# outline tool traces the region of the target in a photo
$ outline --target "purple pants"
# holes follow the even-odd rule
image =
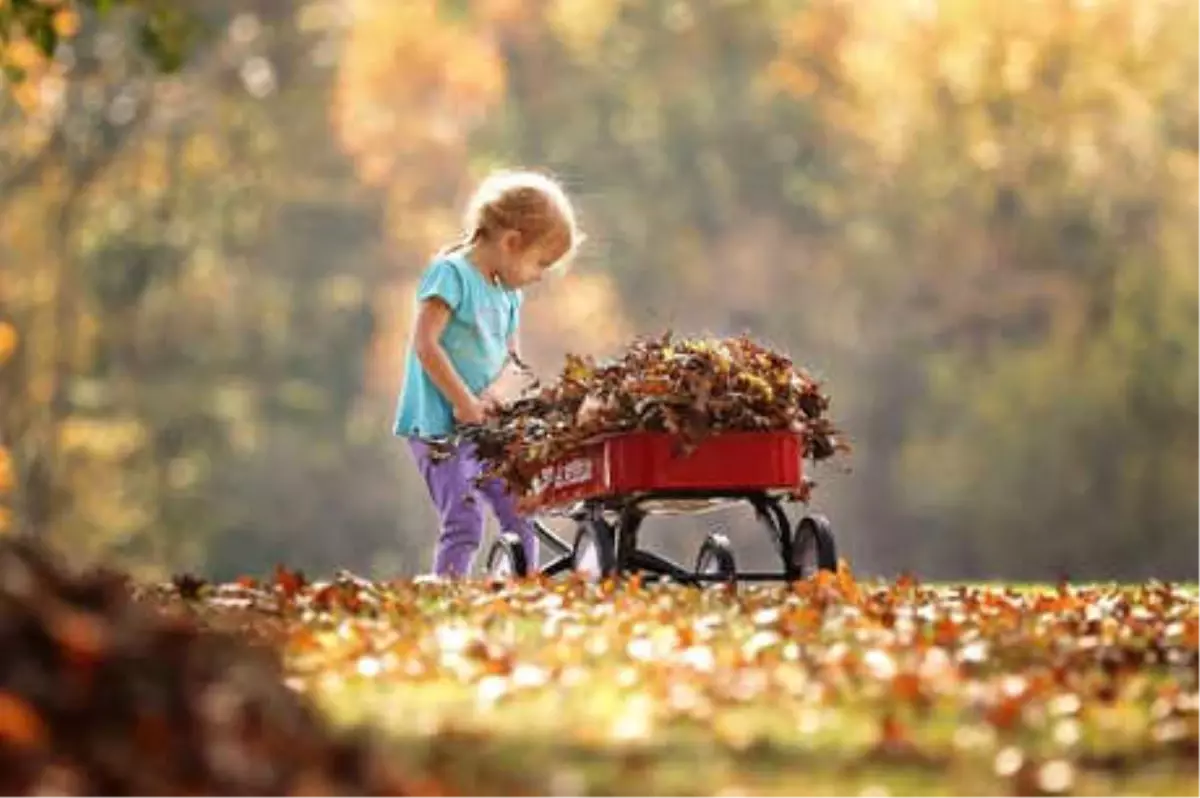
[[[517,512],[515,502],[502,481],[491,478],[478,487],[475,482],[482,469],[469,443],[458,446],[446,457],[434,457],[429,445],[417,439],[408,439],[419,470],[426,483],[438,514],[440,526],[433,570],[437,576],[452,577],[468,575],[475,555],[482,541],[484,521],[480,498],[487,500],[503,531],[517,534],[524,545],[527,562],[531,570],[536,567],[538,550],[537,540],[531,522]]]

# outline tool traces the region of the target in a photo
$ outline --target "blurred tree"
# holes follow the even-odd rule
[[[58,57],[83,26],[85,15],[107,18],[111,15],[134,19],[137,50],[161,72],[173,73],[182,66],[200,30],[196,18],[171,0],[7,0],[0,8],[0,66],[6,79],[14,88],[14,97],[26,108],[36,107],[41,101],[42,80],[62,70],[63,65]]]
[[[138,75],[130,75],[122,95],[105,98],[101,78],[112,59],[99,52],[79,59],[72,45],[91,11],[103,16],[115,7],[133,5],[125,0],[84,0],[80,2],[36,2],[13,0],[0,6],[0,66],[11,96],[27,116],[14,115],[6,103],[0,110],[7,134],[6,160],[0,162],[0,207],[18,196],[21,189],[31,189],[34,218],[22,230],[19,213],[8,214],[8,230],[21,238],[46,260],[34,271],[23,257],[19,273],[8,275],[0,293],[0,311],[30,333],[3,375],[4,412],[0,420],[0,446],[17,501],[17,526],[27,532],[51,527],[53,515],[68,502],[60,459],[66,449],[58,434],[68,412],[67,377],[78,356],[75,323],[81,307],[67,253],[67,238],[76,219],[79,200],[136,129],[144,106]],[[143,2],[133,16],[123,16],[124,25],[137,24],[137,53],[150,59],[159,71],[172,71],[180,66],[196,27],[171,4]],[[83,122],[68,118],[72,82],[86,86],[90,110],[112,110]],[[16,348],[17,336],[7,320],[11,350]],[[81,445],[81,435],[74,435],[70,446]]]
[[[31,390],[52,371],[42,365],[19,376],[25,412],[40,418],[37,424],[18,423],[16,408],[5,406],[4,419],[24,448],[40,455],[51,494],[41,505],[24,507],[32,528],[44,530],[82,557],[108,551],[150,569],[204,565],[219,575],[267,568],[280,558],[307,568],[369,567],[378,551],[403,557],[394,466],[386,452],[385,423],[359,398],[365,378],[363,363],[374,324],[373,285],[388,269],[372,244],[378,221],[366,195],[323,131],[332,21],[266,2],[239,6],[239,13],[207,5],[196,13],[219,36],[206,41],[185,70],[168,78],[136,69],[132,20],[94,19],[73,44],[71,78],[55,111],[41,109],[53,130],[121,128],[122,147],[107,154],[88,185],[59,186],[51,177],[64,155],[53,156],[12,200],[0,246],[5,249],[2,305],[22,315],[32,349],[61,345],[57,405]],[[297,501],[267,502],[269,494],[310,497],[321,513],[296,513]],[[29,136],[30,118],[10,116],[0,135]],[[102,51],[109,53],[102,70],[80,71]],[[123,118],[128,97],[138,99],[136,120]],[[361,480],[348,463],[371,469],[373,479]],[[48,304],[36,292],[47,284],[53,290]],[[48,225],[66,209],[71,213],[60,226]],[[355,529],[353,537],[336,534],[339,524]]]
[[[523,16],[498,16],[493,24],[505,50],[512,88],[504,114],[481,140],[517,161],[546,163],[566,175],[580,197],[593,229],[592,258],[605,260],[631,322],[638,328],[737,333],[746,330],[791,346],[814,366],[820,342],[840,323],[804,311],[828,306],[831,273],[817,245],[839,169],[840,144],[826,135],[814,99],[783,95],[775,85],[773,68],[780,50],[787,8],[777,3],[755,0],[748,2],[594,0],[585,6],[559,2],[525,4]],[[837,85],[836,70],[830,70],[826,92]],[[790,298],[774,307],[765,297]]]
[[[1194,545],[1196,463],[1196,233],[1197,62],[1195,5],[1170,1],[1056,5],[945,0],[934,7],[879,2],[859,5],[843,63],[851,100],[842,106],[846,128],[864,145],[850,162],[862,188],[846,198],[848,229],[863,231],[843,256],[859,282],[860,298],[873,321],[862,369],[878,376],[861,432],[872,446],[859,483],[878,501],[872,522],[889,560],[934,572],[979,576],[1113,576],[1121,573],[1195,575],[1195,565],[1178,553]]]
[[[37,88],[40,103],[25,108],[29,115],[6,113],[6,139],[16,145],[5,150],[16,157],[6,167],[4,228],[15,255],[6,259],[3,301],[8,315],[23,332],[19,353],[5,376],[24,388],[11,391],[12,401],[4,403],[4,435],[11,443],[22,495],[17,517],[25,530],[48,528],[55,513],[66,508],[67,494],[57,477],[60,473],[58,431],[69,412],[68,375],[79,357],[80,286],[68,253],[81,199],[144,120],[143,86],[136,76],[123,84],[124,94],[104,90],[105,59],[94,55],[81,57],[72,66],[80,82],[67,81],[64,66],[27,78],[21,89]],[[83,112],[81,84],[89,87],[95,100]],[[18,196],[27,198],[21,207],[13,207]],[[117,113],[104,114],[111,106]]]
[[[12,455],[8,447],[10,441],[0,436],[0,534],[6,533],[12,525],[11,498],[16,485]],[[0,317],[0,377],[2,377],[7,364],[16,349],[17,341],[17,331],[11,323]],[[10,399],[3,390],[7,384],[6,380],[0,379],[0,400]]]

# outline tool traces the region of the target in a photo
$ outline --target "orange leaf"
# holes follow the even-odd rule
[[[901,594],[912,592],[917,587],[918,583],[915,577],[907,572],[900,574],[895,583],[894,590],[896,593]]]
[[[17,336],[15,328],[10,324],[0,320],[0,365],[15,351],[17,342]]]
[[[1021,712],[1022,703],[1018,698],[1006,696],[1001,699],[987,711],[986,715],[988,722],[1000,729],[1005,730],[1011,729],[1015,724]]]
[[[108,635],[102,622],[80,612],[68,611],[60,615],[53,617],[51,621],[54,635],[58,642],[77,664],[82,665],[91,664],[99,658],[105,647]]]
[[[43,747],[47,740],[47,730],[42,720],[33,708],[21,698],[8,692],[0,691],[0,740],[10,745],[26,748]]]
[[[909,735],[907,729],[893,714],[889,714],[883,718],[881,733],[881,742],[886,746],[904,746],[908,741]]]
[[[951,647],[957,642],[959,635],[959,626],[948,618],[943,617],[936,624],[934,628],[934,641],[936,645],[943,647]]]
[[[915,702],[922,697],[920,678],[916,674],[911,672],[905,672],[896,675],[892,682],[892,693],[898,700],[909,702]]]
[[[74,36],[78,33],[80,26],[80,18],[78,13],[71,9],[64,9],[58,11],[54,15],[52,24],[56,33],[63,38],[69,38]]]
[[[275,570],[275,583],[285,597],[289,598],[293,597],[304,588],[307,583],[303,573],[300,571],[292,571],[281,565],[276,565]]]
[[[1200,648],[1200,622],[1193,618],[1186,622],[1184,628],[1183,640],[1186,646],[1193,649]]]
[[[847,602],[854,603],[858,603],[861,596],[851,569],[847,562],[844,558],[839,558],[837,566],[837,570],[836,577],[839,589],[843,597]]]
[[[6,448],[0,447],[0,495],[10,490],[14,483],[14,469],[11,456]]]

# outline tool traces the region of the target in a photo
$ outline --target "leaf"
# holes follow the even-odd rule
[[[11,454],[8,449],[0,446],[0,495],[6,494],[13,489],[15,482],[15,468]]]
[[[345,735],[317,713],[311,701],[286,684],[277,658],[249,640],[258,627],[275,623],[264,605],[256,616],[244,606],[225,616],[222,624],[203,629],[205,613],[224,612],[215,604],[196,604],[181,613],[173,584],[129,586],[120,573],[69,568],[41,544],[25,540],[0,542],[0,642],[7,677],[0,689],[0,786],[7,794],[26,795],[47,792],[70,794],[290,793],[302,782],[329,794],[411,794],[405,771],[380,750],[377,734]]]
[[[182,599],[190,601],[200,597],[201,591],[207,584],[206,580],[189,573],[177,574],[171,580]]]
[[[43,723],[34,709],[17,695],[0,690],[0,743],[19,749],[29,749],[43,747],[47,741],[47,733]]]
[[[0,320],[0,367],[11,356],[16,349],[17,343],[17,333],[15,327],[6,321]]]
[[[53,24],[40,24],[31,31],[31,37],[40,50],[45,56],[49,57],[53,56],[56,47],[59,39],[58,33]]]
[[[274,573],[274,580],[276,588],[281,592],[284,597],[289,599],[293,598],[308,584],[303,572],[290,570],[281,564],[277,564]]]
[[[65,38],[70,38],[76,35],[79,31],[81,20],[77,11],[70,8],[64,8],[54,12],[53,23],[53,27],[58,36]]]

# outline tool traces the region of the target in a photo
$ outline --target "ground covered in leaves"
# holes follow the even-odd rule
[[[386,731],[397,746],[395,760],[428,791],[626,794],[1196,794],[1198,602],[1195,590],[1154,583],[1139,586],[951,587],[912,583],[859,584],[845,568],[796,585],[706,589],[537,581],[515,584],[376,584],[345,575],[331,583],[310,585],[293,572],[216,588],[187,580],[145,592],[141,598],[173,614],[189,615],[281,647],[291,689],[309,698],[339,725],[370,724]]]

